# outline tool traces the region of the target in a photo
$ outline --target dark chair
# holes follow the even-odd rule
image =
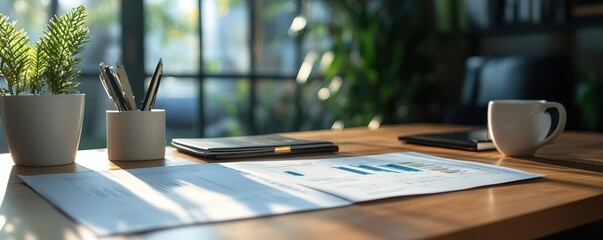
[[[573,89],[571,64],[568,58],[564,56],[514,56],[494,58],[475,56],[467,59],[465,75],[459,102],[447,108],[444,114],[443,122],[453,124],[487,125],[487,105],[490,100],[505,99],[540,99],[559,102],[565,105],[568,112],[568,129],[575,122],[571,118],[573,110]]]

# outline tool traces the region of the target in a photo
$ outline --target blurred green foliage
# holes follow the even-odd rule
[[[601,72],[590,69],[583,68],[579,70],[579,80],[580,80],[576,89],[576,102],[580,108],[582,123],[584,130],[595,131],[603,131],[603,122],[601,118],[603,111],[603,78]]]
[[[425,101],[429,101],[429,91],[432,91],[432,74],[433,64],[428,52],[433,36],[425,21],[426,6],[424,1],[412,0],[378,0],[368,1],[346,0],[322,1],[330,17],[328,22],[310,22],[303,35],[307,36],[326,35],[331,41],[330,46],[320,51],[333,53],[333,61],[324,71],[324,86],[331,86],[332,81],[341,81],[341,86],[334,91],[330,89],[330,95],[325,101],[335,120],[343,121],[346,127],[353,126],[366,126],[375,116],[380,116],[384,124],[417,121],[424,112]]]

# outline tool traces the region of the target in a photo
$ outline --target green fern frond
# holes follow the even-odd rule
[[[8,94],[12,95],[16,95],[24,91],[25,85],[23,81],[25,77],[26,71],[25,71],[29,64],[30,58],[29,52],[32,47],[29,44],[29,37],[23,30],[17,31],[16,28],[16,22],[9,22],[9,18],[0,13],[0,76],[4,77],[7,84],[7,88],[1,90],[0,94],[4,95]]]
[[[33,94],[43,94],[43,84],[42,80],[45,72],[46,72],[47,61],[47,57],[43,51],[39,51],[40,47],[40,41],[38,41],[34,47],[30,48],[29,56],[30,58],[29,64],[26,73],[25,83],[29,88],[29,92]]]
[[[43,52],[47,58],[45,80],[51,94],[61,94],[74,92],[70,90],[80,84],[73,81],[81,72],[74,67],[84,61],[76,56],[84,51],[84,44],[89,41],[89,30],[84,25],[87,15],[85,6],[81,5],[62,16],[56,16],[46,25],[46,29],[38,47],[38,51]]]
[[[34,46],[30,46],[28,34],[21,30],[16,30],[16,22],[10,22],[9,18],[0,13],[0,76],[4,77],[7,84],[7,88],[0,88],[0,95],[17,95],[24,92],[29,92],[33,94],[42,94],[46,91],[52,94],[61,94],[74,93],[73,89],[80,84],[73,80],[80,75],[80,70],[74,67],[84,61],[76,55],[84,51],[84,44],[89,41],[89,29],[83,25],[87,16],[85,5],[81,5],[62,16],[56,16],[47,24],[42,37]]]

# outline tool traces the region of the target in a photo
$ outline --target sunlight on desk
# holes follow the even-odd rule
[[[63,174],[23,176],[30,186],[47,198],[70,216],[86,225],[102,236],[131,233],[197,223],[205,223],[270,215],[275,214],[311,210],[348,205],[349,202],[303,187],[283,182],[276,183],[215,164],[193,164],[162,168],[145,168],[114,171],[84,172],[76,174]]]
[[[9,180],[11,175],[12,167],[6,166],[4,166],[7,161],[3,160],[0,160],[2,162],[0,168],[0,206],[2,206],[6,194],[7,188],[9,184]],[[6,225],[7,220],[6,216],[4,214],[0,214],[0,229],[4,229],[5,223]],[[8,228],[12,228],[10,225]]]
[[[339,152],[327,155],[317,154],[283,157],[287,159],[320,159],[410,151],[515,169],[545,175],[540,178],[445,193],[390,198],[316,211],[246,219],[172,227],[126,235],[111,235],[109,239],[225,239],[237,238],[254,239],[312,239],[327,236],[350,239],[364,238],[379,239],[483,238],[497,236],[501,239],[518,238],[541,238],[570,229],[595,223],[603,218],[603,212],[597,210],[603,203],[603,179],[601,147],[603,135],[568,131],[562,134],[558,140],[538,151],[535,157],[527,158],[502,157],[497,151],[474,152],[406,144],[397,140],[398,135],[445,132],[463,130],[470,127],[430,124],[405,124],[392,126],[383,125],[373,131],[366,128],[289,133],[285,136],[332,141],[341,147]],[[203,190],[191,188],[191,184],[197,181],[179,174],[169,176],[171,184],[158,186],[148,183],[153,179],[136,174],[140,170],[166,166],[187,167],[212,161],[181,153],[168,146],[165,160],[130,162],[109,162],[105,149],[79,151],[75,164],[52,167],[15,167],[9,154],[0,154],[0,239],[95,239],[103,237],[94,233],[91,228],[71,218],[25,184],[17,175],[33,176],[52,173],[75,173],[99,177],[111,182],[111,186],[126,192],[105,193],[107,197],[128,194],[144,205],[155,204],[160,206],[160,215],[139,215],[146,218],[159,217],[165,220],[191,219],[212,214],[236,214],[283,209],[284,204],[274,197],[264,196],[260,207],[244,204],[242,200],[213,188]],[[131,209],[99,210],[107,201],[101,200],[89,205],[80,205],[85,201],[66,195],[61,203],[81,207],[93,214],[115,215],[131,213]],[[215,207],[194,209],[189,207],[202,196],[216,195],[209,199],[219,203],[234,200],[234,208]],[[90,184],[92,190],[103,192],[102,184]],[[242,164],[254,160],[272,161],[276,158],[239,160]],[[128,223],[117,223],[116,218],[109,217],[112,225]],[[190,204],[174,207],[178,200]],[[157,194],[163,194],[160,198],[150,197]],[[120,170],[116,172],[102,172],[108,170]],[[206,186],[216,186],[206,181]]]

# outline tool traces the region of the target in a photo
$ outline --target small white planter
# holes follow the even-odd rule
[[[63,165],[73,163],[79,146],[83,120],[85,94],[66,94],[64,95],[32,95],[0,96],[0,114],[9,150],[15,164],[22,166],[48,166]]]

